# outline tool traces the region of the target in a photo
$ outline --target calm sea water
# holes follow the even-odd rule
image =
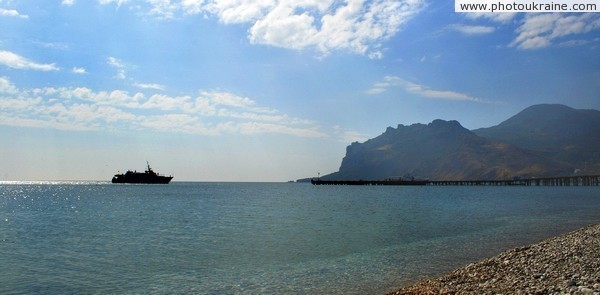
[[[199,293],[203,294],[260,293],[383,293],[423,277],[442,273],[516,246],[530,243],[589,224],[600,222],[600,187],[383,187],[313,186],[308,184],[260,183],[174,183],[167,185],[115,185],[107,183],[2,183],[0,189],[0,294],[41,293],[117,293],[121,294],[142,293]]]

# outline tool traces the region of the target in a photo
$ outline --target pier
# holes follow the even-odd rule
[[[312,179],[311,182],[314,185],[387,185],[404,186],[408,185],[433,186],[600,186],[600,175],[589,175],[585,176],[574,176],[521,179],[517,178],[510,180],[400,180],[396,179],[376,180],[330,180]]]
[[[390,179],[384,180],[322,180],[318,179],[316,180],[314,179],[310,182],[314,185],[397,185],[395,186],[404,185],[427,185],[429,181],[425,180],[394,180]]]

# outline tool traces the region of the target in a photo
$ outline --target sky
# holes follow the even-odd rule
[[[109,180],[117,171],[144,170],[147,160],[158,173],[174,175],[174,181],[285,181],[337,172],[349,144],[378,136],[389,126],[428,123],[436,119],[456,120],[469,130],[497,125],[532,104],[557,103],[580,109],[600,109],[600,13],[513,13],[479,14],[454,12],[454,1],[398,0],[65,0],[0,1],[0,181],[39,180]]]

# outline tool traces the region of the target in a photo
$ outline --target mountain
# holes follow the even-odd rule
[[[408,175],[419,178],[428,178],[432,180],[489,179],[505,179],[515,177],[539,177],[565,175],[570,175],[577,169],[600,173],[600,120],[600,111],[576,110],[560,105],[537,105],[526,109],[509,119],[494,127],[470,131],[455,121],[436,120],[428,124],[399,125],[395,128],[390,127],[381,135],[362,143],[355,142],[348,146],[339,171],[322,177],[322,179],[368,179],[396,178]]]
[[[503,141],[538,153],[554,160],[569,163],[586,174],[595,174],[600,173],[600,110],[584,110],[574,109],[567,106],[554,104],[544,104],[529,107],[507,120],[496,126],[474,130],[475,134],[488,138]]]

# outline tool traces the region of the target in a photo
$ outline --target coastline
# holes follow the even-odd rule
[[[389,294],[530,294],[600,294],[600,223],[598,223],[527,246],[511,249],[491,258],[467,265],[448,274],[436,278],[423,280],[412,285],[406,286]]]

